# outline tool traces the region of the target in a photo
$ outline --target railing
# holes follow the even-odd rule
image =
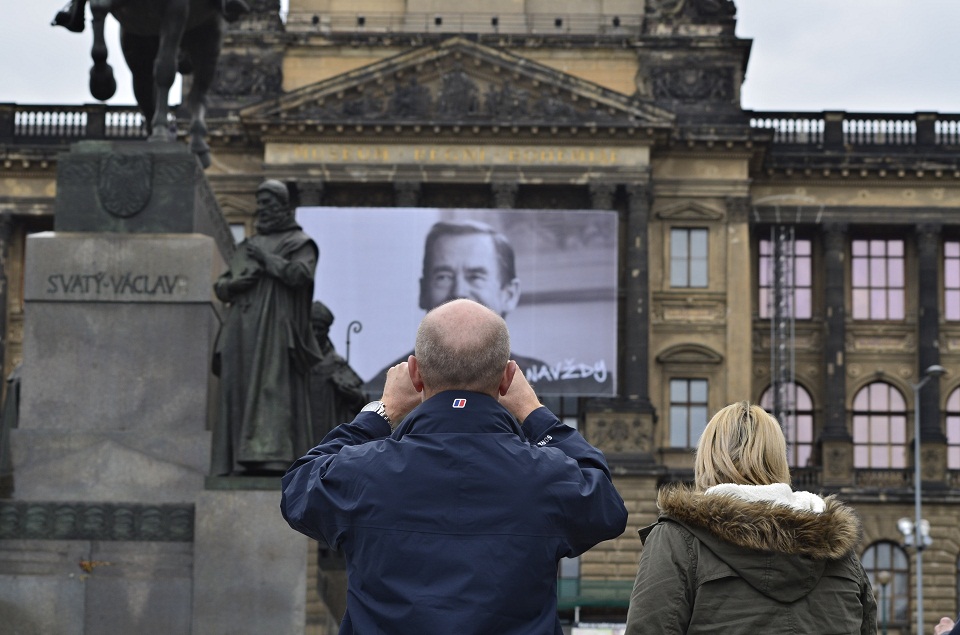
[[[900,114],[828,112],[766,112],[746,111],[752,128],[773,130],[773,144],[787,144],[807,146],[822,146],[827,149],[848,146],[953,146],[960,144],[960,114],[947,114],[923,112]]]
[[[450,13],[446,12],[428,13],[346,13],[294,12],[286,15],[286,30],[300,32],[316,32],[327,35],[348,34],[374,34],[449,33],[496,34],[634,36],[640,35],[643,23],[643,15],[617,15],[554,13]]]
[[[773,144],[801,146],[805,151],[816,149],[841,151],[850,146],[866,149],[873,147],[917,147],[953,152],[960,146],[960,114],[923,113],[881,114],[833,112],[805,113],[745,111],[753,129],[773,131]],[[27,143],[67,143],[84,139],[138,139],[146,136],[143,118],[135,106],[110,106],[102,104],[89,104],[74,106],[52,105],[21,105],[0,103],[0,142]],[[168,118],[172,127],[176,124],[175,115],[171,113]]]
[[[791,479],[792,487],[797,490],[803,490],[816,491],[821,485],[821,468],[815,468],[791,468]]]
[[[870,469],[858,468],[854,469],[855,483],[855,487],[866,488],[889,489],[899,489],[912,488],[913,484],[913,469]]]
[[[960,470],[947,470],[947,485],[949,489],[960,489]]]
[[[588,580],[573,578],[559,578],[558,583],[558,608],[562,610],[583,607],[595,606],[600,607],[628,607],[633,585],[633,580]]]
[[[142,115],[135,106],[109,106],[101,104],[90,104],[75,106],[45,105],[25,106],[13,104],[0,104],[0,141],[19,143],[68,143],[81,140],[120,139],[141,139],[146,137],[146,129]],[[168,119],[171,125],[175,125],[175,116],[171,113]]]

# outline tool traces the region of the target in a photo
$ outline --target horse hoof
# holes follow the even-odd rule
[[[112,68],[109,64],[105,64],[104,67],[95,66],[91,68],[89,86],[91,95],[96,99],[100,101],[105,101],[111,98],[115,94],[117,85],[114,77]]]

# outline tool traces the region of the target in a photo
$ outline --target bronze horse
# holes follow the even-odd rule
[[[190,147],[205,168],[210,165],[210,150],[204,138],[207,131],[205,123],[206,95],[213,82],[223,36],[223,13],[228,7],[219,0],[90,0],[94,40],[92,55],[94,64],[90,73],[90,92],[98,100],[107,100],[115,93],[116,85],[112,68],[107,62],[107,49],[104,37],[104,24],[107,13],[112,14],[120,24],[120,37],[123,54],[132,75],[134,95],[146,123],[150,141],[173,141],[177,134],[168,127],[169,92],[178,71],[183,74],[192,73],[192,81],[184,102],[190,115]],[[74,1],[55,18],[54,23],[75,31],[82,31],[84,0]]]

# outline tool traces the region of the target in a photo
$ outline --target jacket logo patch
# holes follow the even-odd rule
[[[458,398],[453,401],[452,407],[460,409],[465,408],[466,404],[466,399],[460,398]]]
[[[551,435],[546,435],[542,440],[537,443],[538,448],[539,447],[543,447],[549,443],[553,439]]]

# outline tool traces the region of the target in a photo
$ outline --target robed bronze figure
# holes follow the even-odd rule
[[[319,248],[296,222],[285,184],[267,179],[257,190],[256,234],[239,244],[226,272],[213,285],[217,297],[228,305],[215,348],[213,370],[220,378],[219,417],[213,434],[212,475],[267,475],[281,473],[315,444],[310,423],[308,382],[311,367],[321,359],[321,352],[309,322]]]

